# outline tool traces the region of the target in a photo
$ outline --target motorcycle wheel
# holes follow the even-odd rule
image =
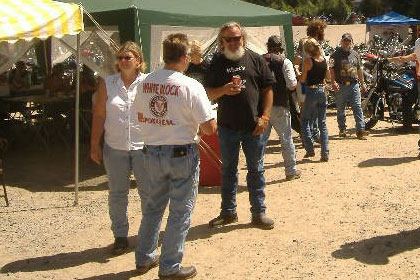
[[[369,100],[365,98],[362,102],[363,113],[365,121],[365,127],[366,129],[370,129],[374,127],[377,123],[383,114],[383,106],[381,103],[379,98],[375,98],[373,95]]]

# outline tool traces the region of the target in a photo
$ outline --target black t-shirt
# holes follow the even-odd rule
[[[207,73],[209,64],[208,61],[204,61],[204,59],[201,63],[197,64],[190,63],[188,68],[185,73],[185,75],[194,79],[195,79],[202,84],[204,83],[205,77]]]
[[[340,84],[349,83],[358,83],[358,76],[357,72],[361,67],[361,62],[360,57],[356,51],[352,50],[346,51],[340,47],[331,55],[330,60],[330,68],[332,68],[334,72],[336,81]]]
[[[242,89],[240,93],[232,96],[224,95],[217,100],[218,104],[218,125],[223,126],[238,131],[252,131],[255,127],[257,118],[262,115],[262,91],[276,82],[264,59],[259,54],[247,49],[243,57],[238,61],[234,61],[228,60],[222,53],[216,53],[211,62],[208,73],[205,80],[205,86],[212,88],[220,87],[232,81],[233,75],[239,75],[241,78]]]

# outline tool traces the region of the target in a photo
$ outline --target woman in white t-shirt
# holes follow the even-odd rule
[[[139,46],[133,42],[127,42],[122,45],[117,53],[117,64],[119,72],[99,81],[97,98],[93,110],[93,115],[91,141],[91,159],[99,165],[103,159],[109,182],[109,212],[111,220],[111,226],[115,239],[113,254],[123,253],[128,247],[128,230],[129,226],[127,216],[128,197],[131,171],[135,176],[138,188],[143,171],[143,145],[137,120],[137,115],[133,105],[137,92],[137,87],[146,75],[142,73],[145,69],[143,55]],[[104,138],[103,150],[101,144],[103,134]]]

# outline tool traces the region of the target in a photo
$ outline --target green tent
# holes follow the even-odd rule
[[[288,57],[293,57],[293,46],[291,14],[237,0],[118,0],[82,0],[82,5],[101,25],[105,30],[107,26],[118,26],[120,41],[132,40],[141,44],[145,58],[153,70],[161,57],[161,48],[160,44],[163,38],[170,33],[177,32],[184,32],[192,39],[198,39],[202,43],[204,48],[208,47],[214,40],[220,26],[229,21],[238,21],[245,29],[249,38],[247,47],[261,53],[265,50],[265,43],[268,37],[274,33],[283,37]],[[80,2],[72,0],[60,0],[64,2]]]

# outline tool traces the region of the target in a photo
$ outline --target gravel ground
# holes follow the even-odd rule
[[[208,229],[207,222],[218,214],[220,203],[220,187],[201,188],[186,245],[185,265],[194,264],[198,271],[197,279],[420,279],[420,215],[420,174],[416,148],[418,137],[416,133],[401,135],[389,123],[379,122],[366,142],[357,140],[354,133],[347,139],[339,139],[335,116],[331,110],[328,119],[331,155],[329,163],[319,163],[319,148],[315,160],[303,160],[304,151],[296,134],[295,138],[299,168],[303,171],[301,179],[289,182],[285,181],[283,162],[276,133],[272,132],[265,161],[267,186],[266,195],[267,213],[276,220],[276,228],[267,232],[250,226],[250,218],[244,158],[241,153],[238,204],[239,222],[219,229]],[[156,279],[158,271],[154,269],[144,276],[136,276],[133,251],[120,256],[111,256],[110,250],[113,239],[109,226],[106,177],[101,167],[94,166],[86,157],[82,157],[82,181],[79,206],[73,207],[72,179],[73,175],[71,151],[54,151],[49,154],[11,151],[6,159],[6,174],[11,206],[6,208],[1,197],[0,206],[0,279]],[[133,184],[129,197],[130,242],[133,249],[141,215],[137,191]],[[348,117],[348,127],[354,127],[353,117]],[[164,225],[168,216],[165,212]]]

